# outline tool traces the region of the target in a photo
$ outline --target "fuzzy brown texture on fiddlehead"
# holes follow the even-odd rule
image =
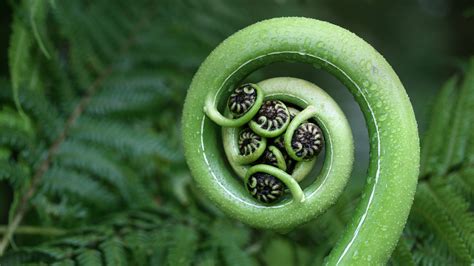
[[[246,185],[248,190],[252,196],[261,202],[266,203],[272,203],[280,199],[285,193],[286,186],[279,180],[275,176],[265,173],[256,173],[250,177]]]
[[[324,146],[324,141],[322,132],[320,128],[314,123],[307,122],[300,125],[296,130],[291,141],[292,148],[295,150],[296,155],[304,160],[308,160],[318,155],[322,150]]]
[[[246,113],[255,103],[257,96],[257,92],[255,88],[250,84],[243,84],[235,89],[232,93],[229,98],[228,105],[229,110],[234,116],[239,117]]]

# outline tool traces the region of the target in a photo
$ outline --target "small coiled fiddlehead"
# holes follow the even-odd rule
[[[288,78],[278,78],[260,82],[256,87],[262,89],[261,102],[254,104],[244,116],[235,118],[227,114],[224,107],[232,90],[240,84],[245,77],[260,67],[279,61],[298,61],[317,66],[329,72],[345,84],[359,104],[366,120],[371,142],[370,162],[367,177],[367,183],[355,214],[346,231],[327,258],[327,264],[382,264],[386,262],[395,246],[408,216],[416,186],[419,163],[419,143],[416,123],[411,105],[402,84],[388,63],[368,44],[353,34],[337,26],[316,20],[301,18],[279,18],[258,23],[236,33],[221,44],[209,55],[196,74],[187,95],[183,115],[183,135],[186,158],[195,180],[204,193],[229,215],[255,227],[279,230],[289,230],[318,216],[333,204],[342,191],[351,171],[353,159],[352,138],[348,124],[339,108],[332,105],[333,100],[313,84],[300,80]],[[285,149],[293,160],[297,160],[298,146],[292,147],[292,135],[302,123],[314,123],[320,127],[325,144],[325,153],[323,167],[313,183],[306,187],[300,187],[298,181],[304,179],[312,161],[299,160],[291,175],[275,166],[258,164],[252,166],[236,163],[238,127],[244,126],[256,115],[263,101],[277,100],[299,107],[301,111],[287,126],[283,139]],[[267,174],[283,182],[292,196],[282,195],[282,199],[267,203],[256,201],[253,194],[245,184],[250,182],[251,188],[258,185],[258,178],[264,180]],[[274,146],[282,141],[267,140]]]

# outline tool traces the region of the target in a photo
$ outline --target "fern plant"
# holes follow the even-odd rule
[[[473,179],[473,152],[474,143],[473,139],[474,89],[474,59],[471,59],[467,65],[464,78],[460,82],[458,77],[454,77],[447,81],[440,91],[433,105],[432,119],[423,141],[422,156],[422,168],[418,187],[409,223],[404,235],[401,239],[394,260],[401,259],[400,264],[405,266],[407,261],[419,265],[471,264],[474,259],[474,246]]]
[[[210,50],[229,34],[255,21],[240,15],[247,10],[242,2],[202,1],[163,1],[159,5],[150,1],[134,1],[133,5],[126,1],[77,1],[26,0],[13,4],[14,14],[9,52],[10,77],[0,78],[0,179],[15,193],[8,209],[9,221],[0,227],[0,265],[37,264],[80,265],[153,265],[164,263],[175,265],[279,265],[320,265],[345,229],[357,203],[359,192],[349,188],[333,207],[320,218],[284,235],[250,228],[228,218],[207,201],[194,186],[184,162],[180,145],[179,118],[185,93],[194,72]],[[473,188],[474,141],[472,135],[474,84],[474,61],[470,60],[464,77],[454,78],[447,82],[433,106],[432,122],[422,143],[422,171],[409,222],[390,263],[396,265],[420,265],[472,264],[474,255]],[[268,14],[278,14],[274,1],[261,1],[253,7]],[[288,9],[298,10],[298,2],[290,1]],[[202,10],[211,15],[204,17]]]
[[[177,127],[172,116],[178,109],[179,91],[173,91],[167,84],[173,82],[153,73],[148,69],[146,60],[133,55],[154,46],[147,38],[138,39],[142,31],[148,31],[154,23],[151,19],[153,9],[144,15],[138,5],[127,10],[127,15],[119,5],[111,9],[105,1],[92,3],[80,2],[61,3],[37,1],[33,5],[28,0],[18,7],[14,21],[10,53],[11,87],[4,81],[1,92],[1,121],[2,177],[12,184],[16,196],[10,210],[10,222],[0,247],[1,254],[11,240],[11,236],[25,217],[30,215],[48,224],[78,225],[106,211],[143,207],[154,205],[152,193],[156,188],[147,186],[149,180],[155,178],[159,168],[180,161],[179,143],[176,135]],[[46,33],[48,25],[61,25],[60,30]],[[161,115],[154,113],[156,106],[163,106],[160,111]],[[13,111],[16,106],[19,112]],[[155,36],[151,33],[145,36]]]

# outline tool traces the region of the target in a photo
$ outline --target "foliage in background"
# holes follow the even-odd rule
[[[0,228],[0,250],[9,249],[0,259],[0,264],[41,263],[64,265],[92,265],[157,264],[163,262],[173,265],[186,265],[192,262],[198,265],[320,265],[347,224],[360,194],[350,186],[336,205],[322,217],[286,235],[252,229],[227,218],[201,197],[192,183],[181,153],[179,125],[181,105],[191,78],[202,60],[224,37],[254,21],[243,16],[248,8],[245,2],[199,1],[165,1],[159,5],[146,1],[114,1],[113,6],[107,0],[83,1],[27,0],[14,5],[14,15],[9,52],[10,77],[0,80],[0,180],[4,180],[15,193],[9,208],[9,224]],[[408,225],[391,262],[396,265],[469,264],[473,262],[474,224],[472,200],[474,189],[474,105],[474,60],[470,61],[464,77],[448,80],[433,106],[432,121],[423,142],[422,174],[412,213]],[[251,12],[280,15],[277,6],[263,1]],[[290,11],[303,8],[298,2],[291,1],[286,6]]]

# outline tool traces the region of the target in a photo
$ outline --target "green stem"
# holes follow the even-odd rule
[[[287,166],[283,155],[282,153],[277,147],[273,146],[269,146],[268,150],[273,153],[276,158],[277,162],[277,167],[282,170],[285,171],[287,170]]]
[[[209,93],[206,99],[204,107],[204,111],[209,118],[214,122],[219,125],[223,127],[239,127],[244,125],[250,121],[255,115],[258,111],[262,105],[264,96],[262,91],[258,85],[252,84],[255,88],[257,92],[257,97],[253,106],[249,109],[247,113],[240,117],[235,119],[231,119],[224,116],[217,110],[216,105],[217,105],[216,100],[215,94]]]
[[[268,165],[261,164],[250,167],[245,177],[244,182],[246,184],[250,176],[256,173],[266,173],[272,175],[284,183],[290,191],[293,197],[294,201],[298,203],[302,203],[305,201],[305,197],[304,193],[296,180],[291,176],[282,170],[278,168]]]
[[[295,131],[300,124],[309,119],[313,117],[317,114],[315,107],[310,105],[311,106],[306,107],[306,109],[296,115],[288,127],[284,137],[284,144],[289,156],[293,159],[297,161],[303,161],[303,159],[296,155],[296,153],[291,144],[293,137]]]

